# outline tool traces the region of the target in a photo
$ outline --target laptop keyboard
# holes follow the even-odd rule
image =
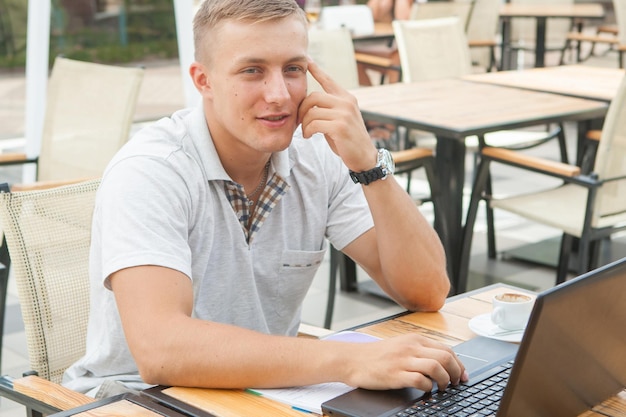
[[[468,383],[455,386],[450,386],[444,391],[436,391],[417,401],[414,405],[396,413],[394,417],[433,417],[453,416],[458,417],[481,416],[495,416],[497,412],[503,392],[508,380],[513,361],[498,366],[499,371],[490,375],[488,373],[485,379],[473,380]]]

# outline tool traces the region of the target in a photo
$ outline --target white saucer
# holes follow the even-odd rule
[[[526,328],[517,331],[510,332],[501,328],[491,321],[491,313],[487,313],[475,317],[470,320],[468,324],[470,329],[478,335],[494,339],[510,342],[520,343],[525,329]]]

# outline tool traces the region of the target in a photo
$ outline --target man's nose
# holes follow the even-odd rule
[[[269,77],[266,79],[265,92],[266,101],[269,103],[281,103],[290,98],[289,87],[288,80],[286,80],[282,71],[277,71],[271,73]]]

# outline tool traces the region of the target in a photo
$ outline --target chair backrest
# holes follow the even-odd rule
[[[337,6],[326,6],[322,8],[319,21],[320,28],[326,30],[344,27],[350,31],[352,35],[369,35],[374,33],[374,21],[371,9],[366,5],[341,5]]]
[[[455,0],[451,1],[440,1],[420,3],[414,2],[411,9],[410,20],[419,20],[449,17],[458,17],[464,30],[466,29],[469,22],[475,0]]]
[[[524,48],[530,49],[534,49],[536,33],[536,19],[532,18],[515,18],[511,20],[511,40],[519,44],[523,44]],[[563,48],[566,42],[567,34],[572,30],[572,20],[564,18],[548,18],[546,23],[547,27],[546,32],[546,47],[550,49],[559,48]],[[511,3],[522,4],[535,4],[539,5],[574,4],[574,0],[511,0]]]
[[[602,133],[596,156],[594,172],[603,180],[622,177],[620,180],[607,182],[599,189],[594,212],[595,217],[592,221],[596,226],[603,216],[615,215],[621,213],[624,222],[626,222],[626,75],[611,103],[602,128]]]
[[[100,177],[106,165],[118,149],[127,141],[134,114],[140,87],[143,77],[143,69],[135,67],[122,67],[84,62],[58,57],[55,61],[48,85],[46,107],[37,180],[42,181],[61,180]]]
[[[65,370],[84,354],[89,305],[88,259],[90,243],[92,215],[99,179],[44,190],[6,193],[0,193],[0,218],[7,242],[24,322],[30,366],[43,378],[59,383]]]
[[[403,82],[410,82],[462,76],[471,73],[471,59],[467,39],[459,19],[455,17],[422,20],[393,21],[393,27],[402,69],[402,76]]]
[[[353,42],[349,31],[345,28],[332,29],[326,30],[314,28],[309,31],[309,43],[308,50],[309,54],[319,66],[343,87],[349,89],[359,87],[358,73],[354,50]],[[308,81],[309,91],[320,91],[321,87],[313,77],[308,73]]]
[[[475,0],[471,10],[468,22],[466,26],[466,32],[468,41],[479,40],[483,41],[488,40],[496,40],[499,28],[499,9],[503,0]],[[481,67],[488,68],[490,64],[490,52],[488,48],[470,48],[470,52],[472,61],[478,63]]]
[[[626,2],[622,0],[613,0],[613,7],[615,15],[616,22],[618,27],[618,35],[619,41],[621,45],[626,45]]]

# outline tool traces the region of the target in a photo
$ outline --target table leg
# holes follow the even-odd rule
[[[510,48],[511,36],[511,24],[510,19],[506,18],[501,18],[501,31],[502,35],[501,50],[501,62],[500,64],[501,70],[508,70],[512,69],[511,64]]]
[[[447,254],[448,272],[452,285],[451,294],[457,294],[462,239],[463,195],[465,171],[465,165],[466,147],[464,141],[452,138],[437,136],[435,171],[440,185],[442,212],[435,217],[435,227],[441,239]]]
[[[331,252],[331,257],[335,255],[335,263],[331,262],[331,267],[335,267],[339,269],[340,286],[340,290],[346,292],[354,292],[358,290],[357,275],[356,263],[350,258],[339,251],[333,254]],[[336,270],[331,272],[331,274],[337,274]]]
[[[544,67],[545,65],[546,34],[547,22],[547,17],[536,17],[536,28],[535,61],[535,67]]]

